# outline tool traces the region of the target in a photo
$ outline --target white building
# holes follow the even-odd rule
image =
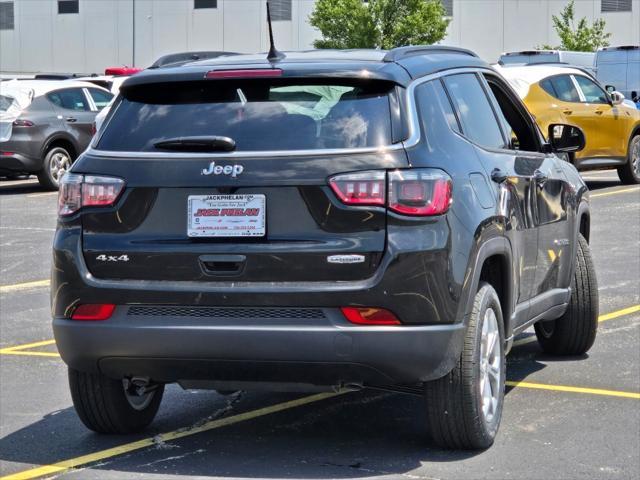
[[[106,66],[131,65],[146,67],[163,54],[191,50],[221,50],[241,52],[267,51],[266,9],[264,0],[0,0],[0,72],[101,72]],[[560,12],[569,0],[444,0],[452,18],[445,44],[467,47],[477,52],[488,61],[495,62],[502,51],[531,49],[540,44],[558,42],[552,27],[551,16]],[[576,0],[576,15],[590,20],[605,18],[612,44],[640,44],[640,0]],[[314,6],[314,0],[271,0],[274,19],[274,32],[279,50],[310,49],[318,33],[307,23]]]

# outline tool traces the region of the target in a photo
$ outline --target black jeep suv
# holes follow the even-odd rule
[[[543,350],[558,354],[580,354],[592,347],[597,327],[597,287],[588,247],[590,217],[587,190],[574,167],[558,158],[553,151],[577,151],[585,143],[581,130],[567,125],[552,125],[547,143],[515,93],[495,71],[469,51],[444,47],[408,47],[385,51],[322,51],[290,53],[274,62],[260,56],[238,55],[146,71],[126,80],[100,134],[63,179],[59,199],[59,222],[54,242],[52,284],[53,327],[59,351],[67,365],[74,406],[86,427],[99,432],[132,432],[151,423],[167,383],[178,382],[183,388],[296,390],[303,391],[379,388],[424,394],[430,434],[437,444],[457,448],[485,448],[492,444],[500,422],[505,386],[505,357],[516,335],[534,324]]]

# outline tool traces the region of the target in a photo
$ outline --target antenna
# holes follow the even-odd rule
[[[275,46],[273,36],[269,1],[266,2],[267,12],[267,18],[269,33],[270,49],[267,58],[268,62],[275,62],[285,58],[285,55],[277,50]]]

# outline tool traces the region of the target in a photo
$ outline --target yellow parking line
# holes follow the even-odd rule
[[[23,480],[32,479],[48,475],[60,474],[71,469],[152,446],[157,443],[171,441],[256,418],[305,405],[339,395],[335,393],[321,393],[274,405],[228,417],[209,421],[200,426],[188,429],[180,429],[100,451],[51,464],[38,467],[2,477],[0,480]]]
[[[25,344],[16,345],[16,346],[7,347],[0,349],[0,353],[3,353],[7,351],[12,351],[28,349],[43,346],[54,344],[56,340],[46,340]]]
[[[607,314],[601,315],[597,318],[599,323],[617,318],[635,313],[640,311],[640,304],[612,312]],[[514,347],[534,342],[537,340],[535,334],[527,337],[514,341],[512,346]]]
[[[0,353],[2,355],[32,356],[51,357],[59,358],[60,357],[59,353],[51,352],[27,351],[21,351],[2,350]]]
[[[50,279],[45,279],[47,280],[42,280],[26,282],[22,283],[5,285],[0,285],[0,293],[5,293],[27,289],[43,287],[48,287],[50,284]]]
[[[607,192],[589,194],[591,198],[606,196],[619,194],[633,191],[638,192],[640,192],[640,188],[636,187],[632,187],[630,188],[618,189],[618,190]]]
[[[55,352],[49,352],[33,351],[28,349],[55,344],[55,340],[46,340],[42,341],[8,347],[2,348],[0,350],[0,355],[13,355],[30,356],[53,357],[60,357],[59,353]]]
[[[506,381],[507,386],[522,388],[537,389],[555,391],[586,394],[619,397],[623,398],[640,399],[640,393],[632,392],[610,390],[589,388],[557,385],[535,383],[520,381]]]
[[[633,313],[640,312],[640,304],[626,308],[603,315],[599,316],[598,321],[602,322],[620,317],[621,316],[628,315]]]

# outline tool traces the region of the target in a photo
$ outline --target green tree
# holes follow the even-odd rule
[[[432,44],[444,38],[449,22],[445,17],[446,12],[440,0],[370,0],[366,3],[361,0],[317,0],[313,13],[309,16],[310,24],[320,31],[322,38],[314,42],[315,48],[376,48],[389,49],[399,46]]]
[[[585,18],[580,19],[576,27],[574,18],[575,14],[574,8],[575,1],[571,0],[568,5],[564,8],[559,17],[554,15],[552,18],[555,30],[561,41],[561,45],[556,47],[545,45],[538,48],[549,49],[592,52],[599,48],[609,46],[608,40],[611,36],[611,33],[605,33],[606,22],[602,19],[596,19],[590,27]]]

